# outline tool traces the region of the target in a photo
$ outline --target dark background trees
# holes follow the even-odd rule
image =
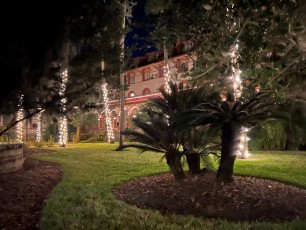
[[[68,81],[65,95],[68,101],[68,110],[76,105],[81,107],[89,102],[87,95],[93,94],[97,96],[97,90],[92,86],[101,80],[102,74],[114,85],[118,85],[119,80],[115,76],[119,76],[119,40],[122,34],[122,4],[118,1],[99,1],[95,0],[83,1],[46,1],[38,2],[12,1],[6,3],[1,9],[0,23],[2,32],[0,43],[0,74],[3,82],[0,86],[0,114],[13,114],[17,111],[18,97],[19,92],[24,95],[24,108],[30,115],[36,111],[38,104],[46,111],[52,113],[58,113],[58,103],[61,98],[59,94],[60,74],[62,70],[64,59],[68,59]],[[105,69],[101,71],[101,60],[105,60]]]
[[[222,88],[229,83],[225,81],[225,76],[229,74],[231,68],[229,59],[227,54],[234,43],[239,42],[239,64],[242,74],[244,88],[254,90],[255,86],[259,85],[263,88],[276,89],[286,92],[301,83],[305,83],[305,69],[302,52],[305,37],[301,33],[305,27],[302,10],[304,6],[303,1],[252,1],[248,0],[232,1],[213,1],[209,0],[195,1],[166,1],[147,0],[146,12],[151,20],[156,22],[156,30],[150,34],[150,38],[161,48],[165,42],[168,48],[176,44],[179,39],[183,40],[194,39],[196,43],[195,49],[190,52],[190,56],[195,53],[194,67],[189,74],[193,77],[195,84],[207,84],[207,87]]]

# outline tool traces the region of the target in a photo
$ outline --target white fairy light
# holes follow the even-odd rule
[[[237,64],[239,55],[238,51],[239,47],[239,42],[236,42],[231,48],[229,54],[231,58],[231,65],[232,75],[228,77],[230,81],[233,88],[234,100],[236,100],[241,97],[242,90],[243,88],[241,83],[242,83],[240,76],[242,72],[239,68],[238,63]],[[247,136],[248,129],[244,127],[242,127],[240,135],[240,140],[239,147],[237,152],[237,156],[240,158],[248,158],[250,155],[248,151],[248,140],[249,140]]]
[[[60,116],[59,123],[59,143],[61,147],[65,147],[66,144],[68,140],[68,123],[67,118],[65,114],[64,114]],[[66,86],[68,79],[68,72],[67,67],[61,74],[61,81],[59,93],[60,96],[64,96],[65,94]],[[61,111],[64,113],[66,112],[66,108],[67,98],[63,97],[60,101],[61,105]]]
[[[41,111],[37,114],[36,121],[36,126],[37,124],[36,131],[36,141],[39,142],[41,141],[42,132],[42,128],[41,115],[42,111]],[[38,106],[38,109],[41,110],[41,108],[42,107]]]
[[[239,43],[237,41],[230,49],[229,55],[231,58],[231,75],[227,78],[230,80],[232,87],[233,85],[233,90],[234,98],[235,100],[241,96],[242,88],[242,82],[240,76],[241,72],[242,72],[239,68],[238,63],[237,63],[239,55],[238,51],[239,47]]]
[[[164,71],[165,87],[165,91],[169,94],[171,93],[170,82],[171,76],[170,71],[170,67],[168,57],[168,53],[166,48],[164,45],[164,63],[165,63],[164,67]],[[170,119],[169,115],[166,114],[165,116],[166,118],[166,122],[168,126],[170,126],[169,117]]]
[[[169,93],[171,92],[170,83],[170,68],[168,63],[166,63],[164,67],[165,83],[165,90],[168,94]]]
[[[23,100],[23,96],[25,95],[21,94],[19,96],[18,106],[18,110],[16,118],[18,122],[16,126],[16,133],[17,131],[16,140],[17,142],[21,142],[22,144],[23,140],[23,121],[19,121],[20,120],[24,118]]]
[[[170,82],[170,77],[171,79],[170,72],[170,67],[168,57],[168,53],[165,47],[164,48],[164,64],[165,62],[164,69],[164,74],[165,86],[165,90],[167,93],[171,93]]]
[[[244,128],[242,128],[240,135],[240,142],[239,146],[238,155],[239,157],[244,159],[249,157],[250,155],[248,149],[248,142],[249,138],[247,136],[247,130]]]
[[[106,118],[106,125],[108,141],[110,143],[114,143],[114,134],[112,126],[111,118],[110,117],[109,102],[107,86],[105,79],[103,79],[102,87],[103,96],[104,110]]]

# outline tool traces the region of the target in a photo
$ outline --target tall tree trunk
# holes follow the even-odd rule
[[[222,129],[222,138],[221,157],[220,164],[217,173],[217,177],[219,181],[224,182],[229,182],[233,181],[233,173],[234,163],[236,158],[236,154],[238,150],[240,128],[233,124],[230,123],[225,125]]]
[[[290,147],[291,149],[293,142],[294,144],[294,133],[293,135],[292,131],[288,130],[286,134],[286,141],[285,145],[284,150],[290,150]]]
[[[119,145],[117,149],[118,150],[122,150],[122,146],[124,145],[124,137],[122,133],[125,129],[125,113],[124,109],[125,103],[125,86],[124,81],[125,81],[123,73],[124,63],[124,52],[125,45],[124,47],[125,33],[125,22],[126,4],[127,4],[126,0],[123,3],[123,14],[122,29],[123,33],[121,38],[120,41],[120,71],[119,75],[120,81],[120,114],[119,133]]]
[[[200,154],[196,153],[187,153],[186,156],[188,166],[189,170],[192,174],[197,174],[201,172],[200,163]]]
[[[181,162],[181,155],[179,151],[175,150],[174,150],[167,153],[166,152],[166,157],[167,163],[176,181],[177,180],[181,180],[187,177],[183,169]]]
[[[79,123],[78,121],[77,125],[76,129],[77,127],[76,132],[76,140],[74,141],[79,142],[80,142],[81,130],[80,121]]]

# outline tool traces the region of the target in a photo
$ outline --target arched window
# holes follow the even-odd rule
[[[113,126],[114,129],[118,129],[119,127],[119,119],[118,112],[115,110],[114,109],[111,113],[111,118]]]
[[[129,91],[128,94],[129,99],[131,97],[135,97],[135,92],[133,91]]]
[[[124,114],[125,118],[124,116],[125,120],[125,128],[129,128],[130,126],[129,120],[129,116],[130,114],[128,109],[126,108],[124,108]]]
[[[130,114],[132,118],[135,118],[137,113],[139,112],[137,111],[140,111],[138,107],[134,107],[133,109],[132,107]]]
[[[183,44],[183,50],[184,52],[189,51],[194,47],[194,43],[190,40],[186,41],[184,41]]]
[[[181,65],[181,60],[179,59],[177,59],[175,64],[178,72],[182,71],[181,70],[181,67],[180,69]]]
[[[159,74],[159,77],[164,77],[164,66],[159,66],[158,70]]]
[[[145,88],[142,93],[142,95],[147,95],[151,93],[150,90],[151,89]]]
[[[178,59],[176,63],[177,72],[179,73],[187,71],[187,63],[186,63],[183,61],[179,59]]]
[[[152,68],[148,67],[144,69],[143,70],[143,80],[148,80],[152,79],[152,75],[149,73],[151,73],[151,69]]]
[[[135,77],[134,73],[130,73],[129,76],[128,80],[129,79],[128,83],[130,84],[134,84],[135,82]]]

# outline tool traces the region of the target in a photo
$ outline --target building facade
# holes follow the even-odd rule
[[[131,68],[127,71],[123,73],[125,77],[125,81],[128,89],[125,92],[125,103],[124,107],[125,115],[125,128],[130,128],[132,124],[131,119],[139,111],[141,106],[151,98],[160,95],[158,88],[164,88],[166,83],[165,78],[165,68],[166,60],[163,59],[163,51],[156,51],[147,54],[143,57],[138,57],[131,60],[130,64]],[[182,75],[192,68],[193,64],[192,60],[189,55],[182,52],[178,55],[168,58],[167,62],[170,68],[170,78],[172,82],[177,83],[181,82],[185,83],[187,80],[186,76],[182,77]],[[111,121],[111,125],[114,131],[119,131],[120,111],[120,101],[110,99],[109,104],[110,112],[109,116]],[[99,121],[99,129],[106,129],[105,119],[106,121],[106,113],[101,113]],[[185,49],[193,47],[188,43],[189,46]]]

